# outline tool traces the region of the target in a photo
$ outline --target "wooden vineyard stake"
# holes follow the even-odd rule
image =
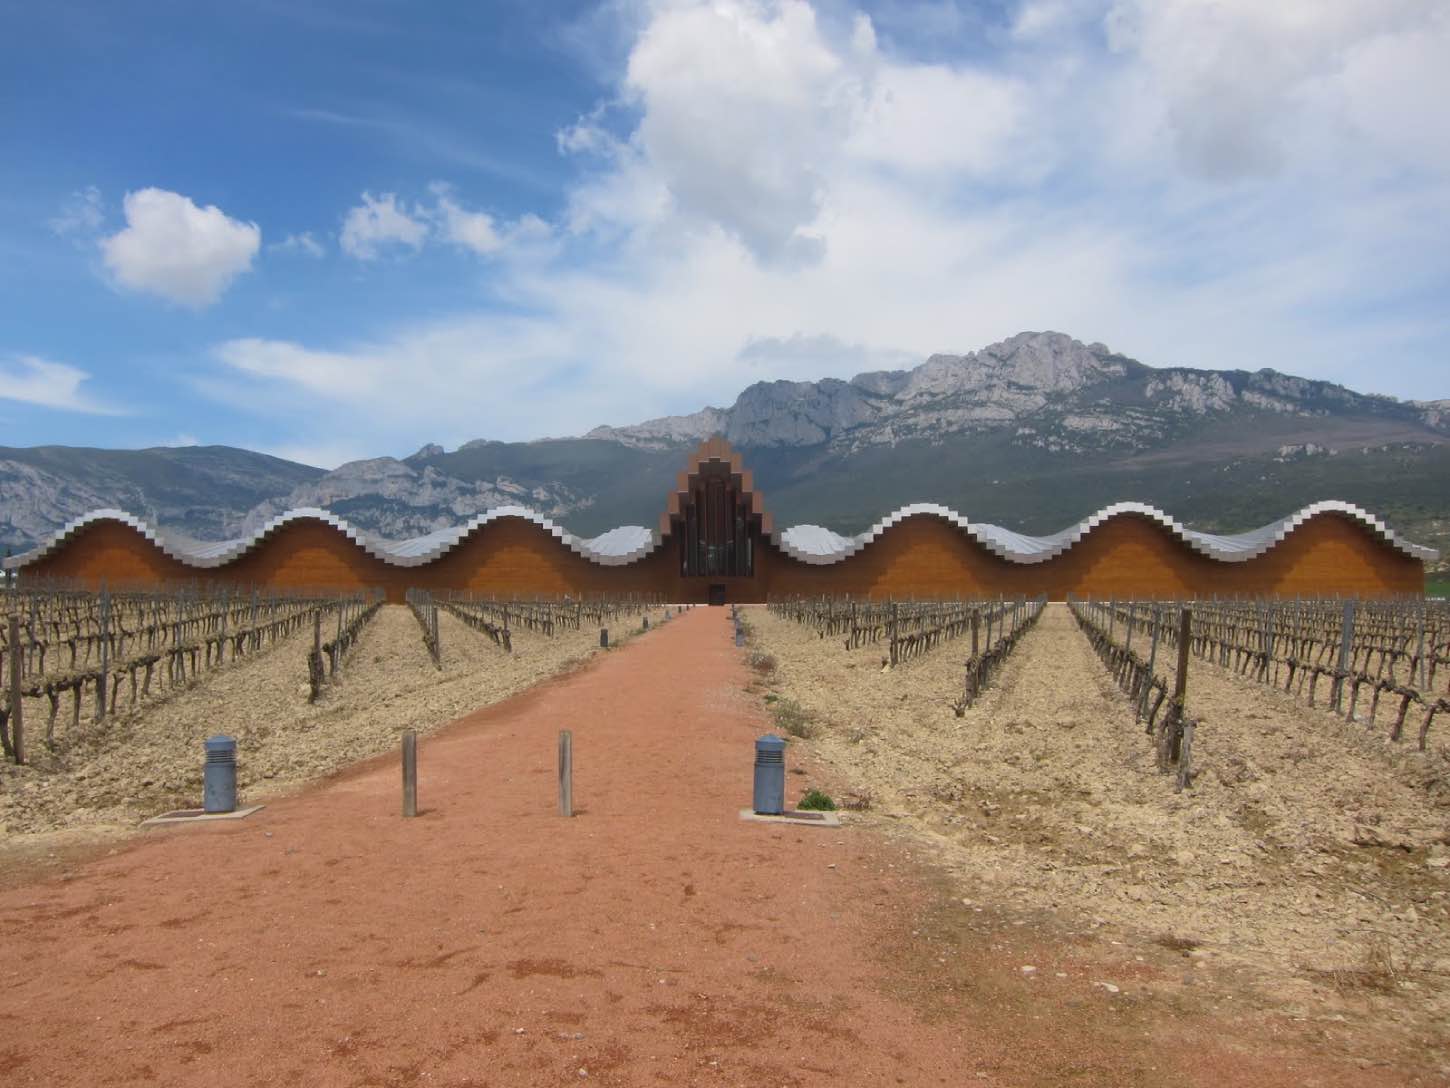
[[[1158,749],[1159,770],[1166,773],[1170,764],[1177,761],[1181,752],[1181,730],[1185,715],[1186,690],[1189,657],[1191,650],[1191,609],[1181,608],[1178,654],[1174,691],[1168,710],[1161,722]]]
[[[1191,756],[1195,725],[1194,721],[1185,719],[1182,723],[1179,735],[1180,739],[1180,745],[1177,758],[1178,762],[1178,773],[1174,792],[1180,792],[1190,784],[1192,775],[1191,768]]]
[[[1421,687],[1427,686],[1427,673],[1425,663],[1424,647],[1425,641],[1425,603],[1422,599],[1419,606],[1418,625],[1418,638],[1415,659],[1415,667],[1411,671],[1410,682]]]
[[[898,647],[897,642],[898,620],[898,604],[893,601],[891,605],[890,632],[890,644],[889,649],[890,663],[894,668],[898,662]]]
[[[15,762],[19,765],[25,763],[25,756],[21,694],[23,655],[20,639],[19,616],[13,612],[9,616],[8,637],[10,650],[9,705],[11,738]]]
[[[1172,748],[1169,752],[1169,756],[1176,764],[1179,754],[1183,723],[1188,716],[1185,705],[1188,700],[1188,664],[1189,644],[1193,636],[1193,612],[1185,608],[1179,618],[1179,665],[1176,676],[1173,680],[1173,714],[1176,719],[1174,723]]]
[[[1158,607],[1154,605],[1152,609],[1150,651],[1146,671],[1146,680],[1142,687],[1142,693],[1138,711],[1139,721],[1147,716],[1147,706],[1152,689],[1161,622],[1161,618]],[[1152,728],[1150,723],[1149,730],[1150,734]]]
[[[104,720],[107,709],[106,693],[109,661],[109,624],[110,602],[109,595],[103,584],[101,589],[100,610],[100,676],[97,683],[96,700],[96,721]]]
[[[1355,609],[1354,601],[1344,601],[1340,645],[1337,666],[1337,670],[1341,675],[1336,676],[1332,685],[1331,708],[1337,712],[1341,707],[1344,678],[1342,674],[1348,670],[1353,640]]]

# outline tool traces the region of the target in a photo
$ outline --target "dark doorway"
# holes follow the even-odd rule
[[[681,576],[753,576],[753,546],[750,502],[742,493],[739,478],[733,477],[729,465],[707,462],[692,481],[688,497],[681,511],[680,560]]]
[[[708,591],[708,604],[712,606],[722,606],[726,604],[727,587],[723,584],[716,583],[710,585]]]

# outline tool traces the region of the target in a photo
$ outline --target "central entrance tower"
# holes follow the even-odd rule
[[[660,529],[673,539],[673,561],[691,596],[714,603],[755,598],[752,586],[757,573],[761,541],[772,529],[749,470],[744,470],[739,456],[722,437],[708,439],[693,455],[688,470],[679,475]]]

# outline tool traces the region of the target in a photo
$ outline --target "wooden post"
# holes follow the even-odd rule
[[[558,771],[559,813],[565,817],[573,817],[572,788],[572,730],[561,730],[559,734],[558,747]]]
[[[1352,646],[1355,614],[1355,605],[1353,600],[1345,600],[1343,607],[1341,637],[1337,667],[1337,671],[1344,672],[1348,670]],[[1343,676],[1336,676],[1332,689],[1331,708],[1337,712],[1341,707],[1343,684]]]
[[[1411,684],[1422,688],[1426,686],[1427,680],[1427,672],[1424,657],[1425,629],[1425,603],[1422,596],[1419,607],[1418,626],[1418,638],[1415,665],[1410,680]],[[1414,675],[1418,671],[1418,676]]]
[[[892,600],[890,611],[890,631],[889,654],[890,663],[894,668],[898,662],[897,634],[898,626],[898,603]]]
[[[1178,774],[1174,792],[1180,792],[1191,784],[1192,773],[1191,766],[1191,759],[1192,745],[1195,727],[1193,721],[1184,721],[1181,730],[1181,747],[1178,760]]]
[[[402,742],[403,807],[402,812],[403,817],[415,817],[417,813],[417,733],[411,729],[404,732]]]
[[[14,757],[17,765],[25,763],[21,693],[23,653],[20,641],[19,615],[13,611],[9,617],[8,635],[10,650],[9,700],[11,735]]]
[[[1180,759],[1183,722],[1186,718],[1186,694],[1191,634],[1191,610],[1183,607],[1180,618],[1180,636],[1178,658],[1173,701],[1177,720],[1174,724],[1174,734],[1171,739],[1170,760],[1176,762]]]
[[[320,657],[321,649],[321,609],[317,608],[314,612],[314,654]]]
[[[980,615],[979,610],[974,608],[972,612],[971,623],[972,647],[972,654],[973,658],[977,657],[979,653],[979,627]]]
[[[107,710],[107,693],[109,662],[109,638],[110,600],[108,592],[103,584],[101,591],[100,608],[100,679],[97,686],[97,721],[103,720]]]

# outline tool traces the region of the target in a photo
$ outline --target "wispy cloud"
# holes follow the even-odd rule
[[[491,152],[478,144],[475,134],[445,127],[426,117],[400,115],[390,108],[373,114],[347,112],[318,107],[286,107],[280,110],[281,115],[297,121],[330,126],[339,129],[373,132],[385,136],[397,151],[422,164],[431,172],[438,172],[441,166],[453,171],[462,169],[492,176],[541,193],[552,193],[558,190],[557,180],[552,176]]]
[[[91,378],[87,372],[68,364],[50,361],[32,355],[23,355],[0,361],[0,400],[8,400],[45,408],[99,415],[116,415],[125,414],[118,407],[99,403],[82,390],[82,386]]]
[[[80,241],[92,240],[100,231],[104,220],[104,207],[99,189],[95,186],[88,186],[71,194],[57,214],[47,223],[52,231],[59,236],[75,238]]]
[[[442,242],[468,251],[480,257],[495,257],[507,251],[536,258],[545,252],[552,241],[552,228],[537,216],[526,214],[510,222],[501,222],[485,211],[465,207],[457,199],[453,185],[436,181],[428,187],[432,202],[409,204],[392,192],[375,196],[364,191],[360,203],[346,212],[339,240],[343,252],[363,262],[402,252],[416,253],[430,242]]]
[[[301,255],[313,258],[322,258],[325,254],[325,247],[309,232],[305,231],[297,234],[289,234],[280,242],[271,244],[267,246],[268,251],[284,254]]]

